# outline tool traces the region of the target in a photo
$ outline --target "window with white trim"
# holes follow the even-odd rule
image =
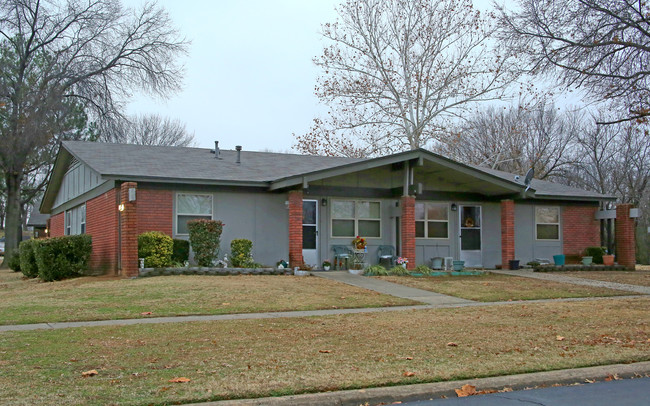
[[[381,204],[377,201],[333,200],[331,204],[331,229],[332,237],[353,237],[360,236],[366,238],[381,238]]]
[[[67,210],[66,212],[65,210],[65,230],[64,234],[67,235],[71,235],[71,220],[72,212],[71,210]]]
[[[64,235],[71,235],[86,234],[86,205],[85,203],[81,205],[65,211],[64,218],[65,224]]]
[[[177,222],[176,233],[178,234],[185,235],[189,234],[187,223],[188,221],[198,219],[212,219],[213,209],[213,196],[210,194],[193,194],[179,193],[176,197],[176,218]]]
[[[555,241],[559,240],[560,230],[560,207],[535,207],[535,224],[536,240],[550,240]]]
[[[449,216],[448,205],[445,203],[415,203],[415,220],[416,238],[441,239],[449,239]]]

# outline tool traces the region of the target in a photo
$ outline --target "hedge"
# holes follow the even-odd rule
[[[53,281],[82,275],[88,272],[90,258],[92,250],[92,240],[90,235],[83,235],[57,237],[39,240],[34,247],[34,251],[38,268],[38,276],[45,281]],[[22,267],[22,252],[21,254],[21,269]]]
[[[173,241],[171,237],[159,231],[144,232],[138,236],[138,258],[144,258],[144,267],[149,268],[159,268],[169,266],[172,264]]]
[[[190,245],[189,241],[181,239],[173,239],[173,245],[172,262],[175,263],[183,264],[189,259],[190,249]]]
[[[245,268],[252,267],[254,263],[251,253],[252,249],[252,241],[245,239],[236,239],[231,241],[231,262],[233,267]]]
[[[21,272],[20,263],[20,257],[19,250],[14,250],[12,254],[8,256],[7,260],[8,266],[11,269],[15,272]]]
[[[35,244],[37,244],[36,240],[31,239],[20,242],[19,246],[20,268],[21,272],[26,276],[30,278],[34,278],[38,276],[38,266],[36,260],[34,248]]]
[[[192,249],[194,252],[194,258],[199,266],[208,267],[212,266],[214,260],[218,258],[220,242],[220,238],[222,233],[224,224],[220,221],[214,220],[199,219],[187,221],[189,232],[189,238]]]

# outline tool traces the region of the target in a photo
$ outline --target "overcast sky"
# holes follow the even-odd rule
[[[313,57],[321,53],[323,45],[319,33],[321,24],[333,21],[336,15],[334,8],[340,0],[184,0],[159,0],[158,3],[166,9],[182,34],[192,42],[189,55],[185,60],[186,69],[184,90],[166,101],[138,97],[130,104],[129,113],[157,113],[184,121],[189,131],[194,133],[198,147],[213,147],[213,140],[220,140],[220,148],[233,149],[236,144],[248,150],[261,150],[288,151],[293,143],[292,133],[302,134],[309,129],[312,119],[325,108],[319,105],[313,91],[319,71],[312,62]],[[123,0],[126,6],[139,6],[142,0]]]

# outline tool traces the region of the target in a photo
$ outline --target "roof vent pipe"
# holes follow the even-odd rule
[[[242,146],[238,146],[240,145],[236,146],[237,156],[236,164],[241,164],[241,154]]]
[[[217,159],[221,159],[220,156],[220,152],[218,144],[219,144],[219,141],[214,141],[215,143],[215,158]]]

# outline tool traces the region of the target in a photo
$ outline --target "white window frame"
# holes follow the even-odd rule
[[[335,239],[338,238],[354,238],[359,236],[367,240],[370,239],[376,240],[382,238],[382,202],[378,200],[356,199],[333,199],[330,205],[330,237]],[[354,218],[334,218],[332,214],[334,202],[354,202],[354,210],[355,208]],[[333,220],[354,220],[354,236],[333,236]],[[379,218],[359,218],[358,213],[357,204],[362,202],[375,203],[379,203]],[[379,222],[379,236],[375,237],[364,236],[359,234],[359,220],[365,221],[367,220]]]
[[[537,241],[560,241],[561,237],[561,208],[558,206],[535,206],[534,215],[535,239]],[[538,209],[556,209],[557,213],[558,223],[537,223],[537,213]],[[538,225],[557,225],[558,229],[558,233],[556,234],[559,236],[555,239],[542,239],[538,238]]]
[[[425,209],[424,211],[425,215],[424,220],[415,220],[415,222],[424,222],[424,227],[425,237],[416,237],[416,239],[423,240],[448,240],[450,233],[450,208],[449,203],[445,203],[429,201],[416,201],[415,204],[423,204]],[[447,220],[429,220],[428,215],[427,204],[443,206],[447,209]],[[427,223],[429,222],[447,223],[447,237],[429,237]]]
[[[67,209],[64,213],[64,235],[69,236],[67,235],[71,235],[71,223],[72,223],[71,219],[72,211]]]
[[[205,217],[210,216],[210,220],[214,218],[214,195],[209,193],[192,193],[180,192],[176,194],[175,207],[175,215],[176,235],[183,236],[187,236],[190,234],[188,233],[183,234],[179,232],[178,221],[179,216],[190,216]],[[180,195],[203,196],[210,196],[210,201],[211,213],[207,214],[187,213],[182,213],[178,211],[179,206],[178,199]]]
[[[81,205],[77,206],[65,211],[64,218],[64,235],[78,235],[86,233],[86,202]]]
[[[79,211],[80,209],[80,234],[86,234],[86,222],[87,210],[85,202],[84,204],[80,206]]]

